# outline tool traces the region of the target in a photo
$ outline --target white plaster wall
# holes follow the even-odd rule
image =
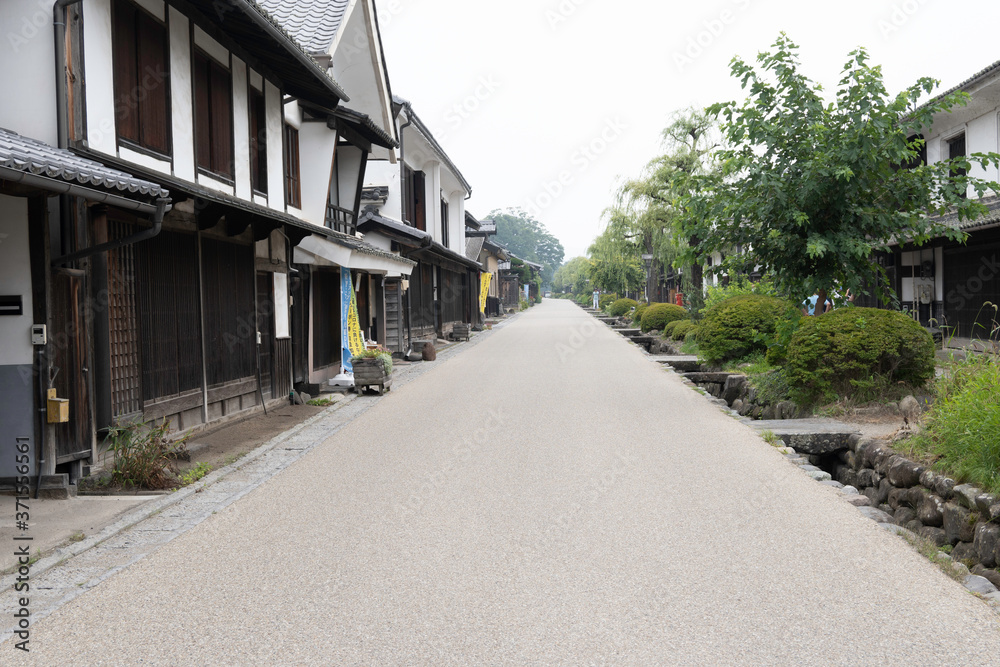
[[[266,131],[267,135],[268,181],[268,205],[274,210],[285,211],[284,188],[283,151],[283,129],[281,95],[279,89],[269,81],[265,81]]]
[[[368,243],[378,248],[387,252],[392,252],[391,247],[391,239],[377,232],[371,232],[364,235],[364,240]]]
[[[453,191],[449,198],[449,247],[457,252],[464,255],[465,249],[464,223],[465,219],[464,194],[460,192]]]
[[[27,199],[0,195],[0,293],[7,295],[22,295],[22,316],[0,316],[0,362],[0,366],[32,364],[32,346],[30,340],[30,329],[33,322],[32,314],[31,267],[28,236]]]
[[[393,134],[390,102],[382,71],[378,42],[373,30],[371,0],[357,0],[348,9],[348,16],[331,46],[332,65],[331,72],[334,78],[344,89],[350,98],[349,107],[367,115],[386,132]]]
[[[86,86],[87,138],[90,148],[112,155],[117,155],[115,127],[113,73],[110,0],[83,0],[84,22],[85,29],[84,46]]]
[[[18,133],[53,145],[57,144],[57,132],[52,15],[52,2],[40,3],[36,0],[1,0],[0,5],[0,25],[4,28],[0,46],[0,90],[8,91],[8,96],[0,106],[0,126]],[[26,96],[11,94],[15,91],[31,91],[29,104]]]
[[[195,167],[191,62],[190,28],[188,19],[176,9],[171,7],[169,16],[170,42],[170,64],[171,72],[170,83],[173,159],[174,175],[187,181],[194,182],[196,175]]]
[[[997,151],[997,114],[995,109],[980,116],[969,122],[966,137],[966,147],[968,153]],[[984,169],[977,164],[973,164],[969,172],[971,176],[992,180],[998,180],[998,171],[994,166]],[[970,191],[970,196],[975,196],[974,191]]]
[[[433,240],[440,243],[442,239],[441,228],[441,212],[440,208],[441,194],[441,171],[440,164],[436,162],[428,162],[424,165],[425,181],[426,223],[427,231],[431,233]]]
[[[327,128],[325,123],[303,123],[299,132],[300,154],[301,200],[300,218],[320,226],[324,226],[327,199],[332,170],[332,164],[336,139],[336,133]]]
[[[347,209],[353,209],[357,192],[357,181],[361,166],[363,153],[359,148],[352,146],[341,146],[336,149],[339,153],[337,157],[339,172],[339,181],[338,185],[340,206]]]
[[[233,57],[232,62],[233,116],[234,140],[234,172],[236,196],[246,200],[252,200],[250,164],[249,125],[249,109],[246,64],[240,59]]]
[[[380,215],[398,221],[402,221],[402,202],[400,190],[401,186],[400,179],[400,163],[393,164],[386,160],[369,160],[366,167],[365,186],[387,186],[390,190],[385,204],[380,207]]]

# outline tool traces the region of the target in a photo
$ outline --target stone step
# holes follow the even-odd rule
[[[849,448],[852,438],[860,437],[860,432],[853,426],[832,420],[802,419],[790,419],[786,420],[747,420],[745,423],[759,433],[769,431],[779,438],[788,446],[806,454],[826,454]]]
[[[711,372],[695,371],[693,372],[683,372],[684,377],[696,383],[713,383],[724,384],[729,376],[734,375],[734,373],[724,372]]]
[[[701,370],[701,365],[695,355],[654,355],[653,360],[659,363],[670,366],[679,372],[697,372]]]

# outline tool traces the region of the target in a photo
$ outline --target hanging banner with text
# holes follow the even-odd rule
[[[341,324],[342,350],[342,365],[345,373],[353,373],[353,366],[350,360],[352,356],[349,331],[349,326],[351,307],[353,300],[353,289],[350,270],[343,268],[341,270]]]
[[[480,311],[485,313],[488,294],[492,277],[492,273],[481,273]]]
[[[350,309],[348,317],[348,324],[349,346],[352,356],[356,356],[365,350],[365,345],[360,325],[357,304],[356,294],[352,285],[350,299]]]

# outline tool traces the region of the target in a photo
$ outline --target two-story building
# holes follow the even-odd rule
[[[365,114],[341,106],[350,95],[254,1],[240,0],[194,3],[183,0],[59,0],[48,17],[56,32],[16,33],[40,11],[36,0],[5,0],[0,6],[0,22],[15,38],[4,41],[0,83],[8,94],[0,109],[5,141],[2,205],[18,213],[0,222],[0,252],[19,254],[17,276],[5,276],[1,291],[12,315],[4,322],[3,361],[22,377],[29,368],[33,415],[49,389],[68,401],[68,422],[32,427],[38,473],[68,472],[74,480],[95,450],[97,432],[117,421],[167,419],[176,430],[186,430],[228,419],[271,401],[287,400],[293,381],[293,295],[304,279],[291,260],[300,250],[335,265],[387,271],[408,269],[412,264],[349,233],[356,219],[367,151],[396,141]],[[298,347],[337,347],[330,360],[341,362],[343,284],[352,285],[353,275],[337,271],[332,279],[313,282],[324,308],[308,310],[307,327],[318,334]],[[13,443],[2,443],[0,455],[11,461]],[[31,336],[31,325],[47,325],[47,335]]]
[[[946,216],[940,221],[968,234],[967,242],[961,243],[941,238],[918,247],[901,239],[892,254],[879,258],[903,307],[924,325],[943,328],[948,334],[962,339],[988,337],[996,313],[987,303],[1000,304],[1000,198],[993,194],[983,200],[989,210],[989,214],[974,220],[958,220],[957,216]],[[935,115],[932,125],[923,136],[925,143],[920,160],[930,163],[980,152],[1000,152],[1000,60],[941,95],[965,90],[970,96],[967,106],[955,106],[950,112]],[[968,175],[1000,183],[1000,174],[994,166],[986,170],[974,163]],[[977,196],[970,188],[969,197]]]

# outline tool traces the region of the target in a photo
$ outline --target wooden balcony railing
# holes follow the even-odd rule
[[[331,229],[349,235],[354,235],[357,227],[357,222],[355,217],[353,211],[332,204],[328,204],[326,214],[326,226]]]

